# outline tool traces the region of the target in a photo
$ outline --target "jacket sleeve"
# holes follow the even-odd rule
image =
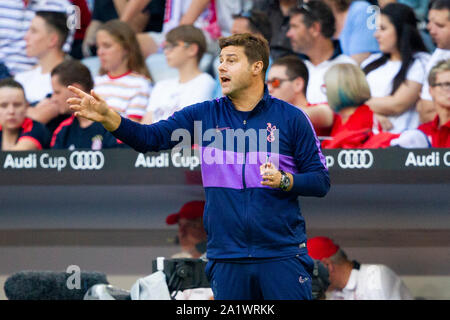
[[[310,121],[307,116],[302,113],[293,119],[291,130],[293,130],[292,136],[294,139],[293,144],[294,154],[294,158],[298,171],[293,177],[294,182],[291,191],[296,193],[300,196],[309,196],[322,197],[326,195],[330,188],[330,180],[325,158],[321,151],[320,144]]]
[[[184,139],[191,139],[187,142],[191,145],[194,137],[194,122],[201,119],[196,115],[201,115],[209,105],[209,101],[197,104],[186,107],[175,113],[166,120],[162,120],[156,123],[149,125],[144,125],[122,117],[120,125],[112,134],[117,138],[139,152],[157,151],[171,149],[180,143],[180,139],[185,143]]]

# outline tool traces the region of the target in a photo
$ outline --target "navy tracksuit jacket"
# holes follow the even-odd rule
[[[187,130],[193,138],[195,131],[194,121],[201,121],[201,128],[203,133],[210,129],[198,143],[203,159],[201,166],[206,198],[204,222],[208,237],[207,248],[207,259],[275,258],[306,254],[306,242],[305,223],[297,200],[298,196],[325,196],[330,187],[329,175],[319,142],[308,118],[301,110],[283,101],[270,97],[266,86],[263,98],[251,112],[237,111],[229,98],[225,97],[192,105],[174,113],[170,118],[151,125],[141,125],[122,117],[120,127],[113,133],[116,137],[140,152],[165,150],[174,147],[180,141],[171,141],[171,135],[174,130],[182,128]],[[293,174],[294,184],[291,192],[286,192],[261,185],[260,165],[266,162],[267,154],[272,162],[278,162],[278,168]],[[231,143],[231,129],[247,133],[244,144]],[[211,158],[224,160],[222,164],[212,161]],[[277,142],[280,150],[272,150]],[[250,129],[258,130],[253,135]],[[197,136],[203,136],[197,132]]]

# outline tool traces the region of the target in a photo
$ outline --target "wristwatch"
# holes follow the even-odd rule
[[[287,173],[282,170],[280,170],[281,176],[280,189],[283,191],[287,191],[291,184],[291,182],[287,174]]]

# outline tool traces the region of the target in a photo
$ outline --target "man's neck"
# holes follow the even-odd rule
[[[315,45],[308,50],[309,51],[305,53],[308,57],[311,63],[316,66],[325,61],[330,59],[333,55],[334,51],[334,47],[333,43],[331,39],[323,38],[319,38],[315,41]]]
[[[257,81],[256,83],[249,87],[241,91],[234,96],[229,96],[233,103],[236,109],[239,111],[247,112],[252,111],[263,97],[264,93],[264,81]]]
[[[300,94],[296,95],[292,104],[298,107],[306,107],[308,104],[307,100],[304,94]]]
[[[335,12],[333,12],[335,16],[336,20],[336,31],[334,35],[334,38],[338,39],[345,25],[346,20],[348,12],[348,10],[342,12],[338,12],[333,10]]]
[[[46,74],[51,72],[53,69],[55,67],[62,62],[63,62],[64,58],[64,52],[57,50],[53,50],[48,53],[42,57],[39,58],[39,65],[41,66],[41,70],[42,74]]]
[[[184,63],[178,68],[179,74],[179,81],[180,83],[184,83],[188,82],[196,77],[203,72],[199,69],[197,62],[194,58],[193,60],[189,60]]]
[[[339,267],[343,269],[340,270],[341,275],[340,280],[341,280],[339,284],[338,285],[341,290],[345,288],[347,285],[350,278],[351,273],[353,269],[353,265],[351,261],[348,261],[346,262]]]
[[[77,119],[79,123],[79,126],[84,129],[85,128],[89,127],[89,126],[94,122],[85,118],[81,117],[78,116]]]

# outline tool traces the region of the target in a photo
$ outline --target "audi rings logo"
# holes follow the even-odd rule
[[[373,164],[374,159],[373,158],[373,154],[368,150],[342,150],[338,155],[338,163],[341,168],[346,169],[365,169],[370,168]]]
[[[77,170],[97,170],[102,169],[105,161],[103,153],[99,151],[75,151],[71,153],[69,160],[72,169]]]

